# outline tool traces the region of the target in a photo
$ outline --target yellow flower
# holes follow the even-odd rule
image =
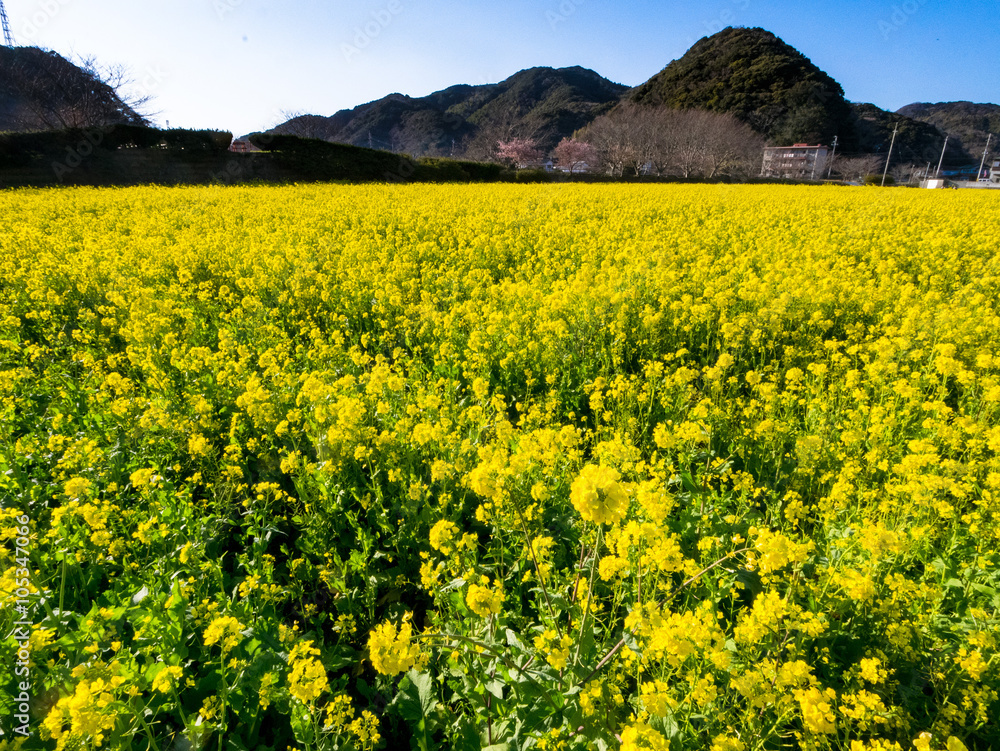
[[[620,480],[619,472],[612,468],[587,464],[572,483],[570,496],[572,504],[585,520],[600,524],[609,523],[616,523],[623,518],[628,508],[628,495]]]
[[[970,653],[964,647],[959,650],[959,654],[955,659],[959,666],[969,674],[973,681],[979,682],[983,673],[988,668],[988,663],[983,660],[980,650],[974,650]]]
[[[358,748],[362,751],[373,751],[380,741],[381,737],[378,731],[378,719],[368,710],[363,710],[360,717],[351,722],[348,728],[350,732],[356,739]]]
[[[676,701],[671,699],[669,685],[664,681],[656,680],[658,681],[643,683],[640,688],[643,705],[650,714],[662,717],[676,704]]]
[[[626,726],[622,731],[620,751],[669,751],[669,740],[646,723],[634,723]]]
[[[76,477],[67,481],[64,486],[64,493],[70,498],[80,498],[84,497],[91,486],[91,482],[84,478]]]
[[[453,523],[447,520],[442,519],[435,524],[431,529],[429,537],[431,546],[445,555],[450,555],[455,549],[454,540],[459,531],[457,526]]]
[[[813,733],[832,734],[836,732],[835,716],[833,710],[833,703],[836,699],[836,692],[832,689],[821,690],[814,686],[807,689],[794,691],[794,695],[800,706],[803,719],[803,724],[807,731]]]
[[[862,679],[874,684],[878,683],[884,678],[886,673],[882,668],[882,663],[880,659],[876,658],[864,658],[859,662],[860,672]]]
[[[398,631],[394,624],[388,621],[376,627],[369,636],[369,650],[372,664],[379,673],[386,675],[394,675],[408,670],[419,662],[421,655],[412,633],[412,627],[409,621],[411,616],[407,613]]]
[[[151,481],[155,473],[155,469],[145,468],[131,473],[130,477],[130,481],[133,487],[137,489],[144,487]]]
[[[499,613],[504,599],[503,593],[500,589],[492,590],[487,587],[476,584],[470,584],[466,596],[466,601],[469,608],[480,617],[485,618]]]
[[[555,629],[547,629],[534,639],[535,647],[544,654],[546,660],[554,669],[561,670],[565,668],[569,658],[570,650],[574,643],[573,639],[568,635],[559,636]]]
[[[309,703],[318,698],[329,686],[325,668],[318,659],[320,652],[317,648],[313,647],[311,641],[304,641],[294,646],[289,656],[289,664],[293,666],[289,676],[289,692],[302,703]]]
[[[178,666],[165,666],[154,678],[152,684],[152,688],[156,691],[163,693],[169,692],[172,686],[180,679],[183,674],[182,668]]]
[[[740,739],[732,737],[728,735],[719,735],[714,738],[710,751],[745,751],[746,745]]]
[[[245,628],[237,619],[231,616],[219,616],[214,619],[205,630],[204,642],[208,647],[220,642],[223,653],[230,651],[242,641],[242,632]]]

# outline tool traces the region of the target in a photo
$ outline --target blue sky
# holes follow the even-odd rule
[[[968,101],[1000,103],[997,74],[1000,45],[1000,14],[997,0],[970,0],[961,3],[938,0],[809,1],[719,0],[697,3],[640,1],[625,5],[604,0],[526,0],[447,2],[436,0],[367,0],[360,2],[322,2],[315,0],[12,0],[5,0],[16,44],[42,46],[68,56],[93,56],[101,62],[129,67],[136,91],[150,96],[155,123],[175,127],[213,127],[241,134],[275,125],[290,111],[327,115],[396,92],[419,96],[458,83],[492,83],[527,67],[583,65],[619,83],[636,86],[655,74],[700,38],[729,26],[760,26],[777,34],[841,83],[849,100],[867,101],[892,110],[915,101]]]

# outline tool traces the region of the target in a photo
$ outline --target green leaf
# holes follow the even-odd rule
[[[689,472],[682,472],[680,476],[683,485],[686,490],[692,493],[697,493],[701,492],[701,488],[695,483]]]
[[[397,697],[400,714],[407,722],[415,725],[428,717],[438,703],[433,692],[433,677],[428,673],[421,673],[411,670],[406,675],[408,682],[400,682],[400,692]]]
[[[504,697],[503,694],[504,684],[503,682],[496,680],[493,680],[486,682],[485,687],[487,691],[499,700],[503,701]]]
[[[517,636],[515,632],[510,629],[506,629],[505,632],[508,645],[515,647],[521,650],[524,650],[524,646]]]

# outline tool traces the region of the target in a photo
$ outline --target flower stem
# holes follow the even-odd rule
[[[574,665],[578,664],[580,650],[584,636],[584,629],[589,611],[591,606],[597,557],[599,556],[603,532],[603,526],[598,524],[598,532],[597,539],[592,554],[590,575],[588,583],[588,595],[584,611],[581,617],[580,630],[580,634],[577,643],[573,663]]]

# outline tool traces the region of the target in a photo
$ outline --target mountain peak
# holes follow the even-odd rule
[[[840,85],[803,55],[771,32],[761,28],[729,27],[713,35],[700,39],[680,58],[633,91],[630,99],[639,104],[665,105],[677,108],[698,108],[733,114],[780,145],[800,141],[829,143],[836,134],[844,139],[845,125],[850,119],[850,109]]]
[[[537,139],[543,150],[552,149],[561,138],[569,135],[618,102],[628,89],[624,86],[611,82],[590,69],[579,66],[560,68],[538,66],[519,71],[501,82],[476,86],[460,84],[417,98],[395,93],[350,110],[343,110],[327,118],[294,119],[275,127],[274,132],[315,137],[362,146],[372,145],[419,156],[464,155],[476,158],[486,157],[498,139],[520,136]]]

